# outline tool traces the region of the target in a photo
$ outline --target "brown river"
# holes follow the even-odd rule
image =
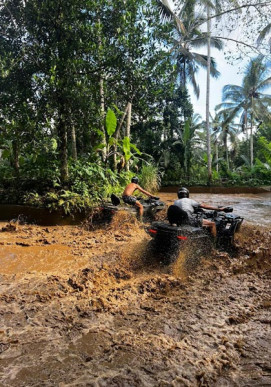
[[[234,255],[208,247],[201,257],[191,245],[181,252],[176,262],[168,266],[162,265],[149,248],[149,237],[134,217],[126,213],[119,213],[109,225],[93,229],[86,220],[83,225],[47,226],[0,222],[0,387],[56,386],[60,387],[85,386],[101,387],[182,386],[271,386],[271,193],[258,194],[190,194],[195,200],[212,204],[234,206],[234,212],[246,218],[236,238],[236,251]],[[160,198],[170,205],[175,198],[174,193],[161,193]]]
[[[261,225],[271,225],[271,192],[265,192],[267,193],[249,194],[248,193],[242,194],[217,194],[195,193],[190,195],[190,197],[199,202],[217,205],[232,206],[234,210],[234,212],[243,217],[248,222]],[[161,199],[166,201],[167,204],[171,204],[176,198],[176,193],[161,193],[160,195]]]

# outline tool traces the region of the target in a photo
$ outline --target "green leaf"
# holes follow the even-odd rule
[[[53,151],[57,150],[58,144],[57,145],[57,140],[53,138],[52,140],[51,138],[51,146]]]
[[[93,148],[95,151],[101,149],[105,148],[106,146],[106,144],[105,143],[101,143],[99,144],[98,144]]]
[[[117,106],[118,105],[113,104],[113,106],[115,110],[119,115],[123,114],[123,111],[120,110]]]
[[[112,109],[108,109],[106,116],[106,127],[108,135],[111,136],[113,135],[116,129],[117,123],[117,119],[115,114],[113,110]]]
[[[2,153],[2,158],[5,159],[9,158],[10,156],[10,151],[8,149],[4,149]]]
[[[141,152],[134,144],[130,143],[130,147],[135,150],[137,154],[141,155],[142,153]]]
[[[123,149],[125,160],[128,161],[131,157],[132,156],[131,152],[131,148],[130,139],[128,137],[124,137],[123,142]]]
[[[108,145],[111,146],[117,143],[116,139],[112,137],[110,137],[108,141]]]
[[[130,140],[128,136],[127,138],[126,135],[123,140],[123,149],[124,153],[129,153],[131,148],[130,144]]]

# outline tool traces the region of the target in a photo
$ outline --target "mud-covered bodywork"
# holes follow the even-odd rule
[[[199,224],[199,226],[195,226],[191,225],[186,222],[182,223],[174,224],[167,222],[154,222],[149,226],[145,228],[146,232],[153,238],[152,245],[156,252],[161,256],[163,261],[167,263],[174,261],[181,249],[188,248],[193,245],[193,249],[206,252],[213,245],[218,248],[231,249],[234,245],[234,235],[239,230],[244,218],[231,213],[212,211],[207,211],[199,210],[194,216],[194,224]],[[216,240],[211,234],[209,229],[201,226],[202,219],[208,219],[216,223],[217,233]],[[233,210],[228,208],[227,211],[231,211]]]
[[[222,214],[217,214],[213,218],[216,224],[217,234],[217,243],[218,247],[221,246],[232,246],[234,242],[234,239],[235,233],[239,231],[244,218],[234,214],[220,213]]]
[[[193,249],[193,253],[197,252],[198,253],[210,247],[211,240],[210,235],[206,230],[201,227],[196,227],[188,225],[175,226],[165,222],[154,222],[144,230],[153,238],[150,244],[150,249],[153,250],[154,254],[159,260],[165,264],[173,263],[178,256],[180,251],[183,250]]]
[[[146,227],[146,230],[149,235],[157,239],[164,240],[164,242],[169,241],[167,240],[173,239],[177,241],[184,241],[190,238],[197,239],[201,239],[205,237],[207,233],[200,227],[196,227],[188,225],[178,226],[170,225],[169,223],[161,222],[153,222],[150,227]]]
[[[138,214],[138,210],[136,206],[129,205],[125,203],[121,200],[117,201],[116,196],[115,198],[111,198],[111,202],[106,202],[101,205],[100,208],[102,212],[104,219],[110,221],[115,213],[119,211],[126,211],[131,213]],[[162,210],[166,207],[164,202],[163,202],[158,199],[148,198],[150,199],[137,198],[139,202],[143,205],[143,215],[144,219],[149,220],[153,220],[156,213]]]

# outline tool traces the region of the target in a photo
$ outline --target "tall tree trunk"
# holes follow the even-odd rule
[[[67,83],[66,72],[67,54],[65,50],[63,32],[61,26],[63,16],[62,9],[62,5],[60,2],[59,7],[57,35],[58,49],[58,55],[59,63],[56,69],[56,99],[58,116],[57,127],[56,125],[57,130],[59,146],[60,164],[61,183],[64,184],[68,181],[69,176],[68,171],[68,151],[67,128],[68,126],[67,121],[69,117],[69,107],[68,109],[69,104],[67,100],[66,93]]]
[[[253,123],[251,120],[250,136],[250,163],[252,169],[254,162],[254,157],[253,140]]]
[[[187,174],[187,178],[188,182],[190,182],[190,178],[191,162],[191,148],[190,144],[187,145],[188,149],[186,159],[187,159],[186,162]]]
[[[62,184],[67,182],[69,177],[68,170],[68,162],[67,141],[67,129],[65,121],[65,119],[61,113],[59,120],[58,127],[59,146],[60,154],[60,159],[61,167],[60,165],[61,180]]]
[[[16,177],[19,173],[19,152],[18,139],[16,138],[12,141],[13,157],[13,166],[15,171]],[[17,135],[14,136],[17,137]]]
[[[227,137],[225,134],[224,141],[225,154],[227,169],[229,169],[229,157],[228,152],[227,141]]]
[[[182,69],[182,73],[181,82],[183,87],[187,86],[186,85],[186,62],[184,58]]]
[[[99,83],[100,103],[100,115],[101,113],[100,122],[100,129],[102,133],[103,138],[102,139],[102,144],[106,144],[105,125],[105,104],[104,83],[104,77],[102,73],[101,72]],[[98,43],[99,61],[101,62],[102,58],[101,57],[103,46],[102,48],[101,28],[101,21],[99,17],[98,22],[99,29],[98,34]],[[105,163],[106,157],[106,152],[107,154],[106,146],[102,149],[102,158]]]
[[[252,169],[254,162],[254,157],[253,140],[253,114],[251,114],[251,119],[250,136],[250,163]]]
[[[167,125],[164,125],[163,136],[164,136],[163,140],[166,141],[169,139],[170,131],[171,127],[170,129],[170,124],[168,121]]]
[[[248,144],[250,143],[250,139],[248,123],[248,119],[247,114],[248,116],[248,112],[246,109],[245,114],[244,129],[244,133],[246,137],[246,143]],[[249,144],[247,148],[246,146],[246,153],[249,160],[251,160],[250,153],[250,148]]]
[[[245,132],[247,140],[248,142],[249,137],[248,132],[248,128],[247,115],[248,113],[246,109],[245,116]]]
[[[215,144],[215,153],[216,169],[217,174],[219,170],[218,163],[218,142],[216,139]]]
[[[130,102],[128,102],[127,118],[126,125],[126,137],[128,137],[130,139],[131,120],[132,107],[132,103]],[[129,161],[126,161],[126,166],[125,166],[127,171],[129,171]]]
[[[76,134],[75,127],[76,126],[72,125],[71,132],[72,149],[72,157],[76,162],[77,160],[77,151],[76,138]]]
[[[57,101],[58,119],[56,128],[58,136],[58,145],[60,160],[60,167],[61,181],[64,185],[68,180],[69,176],[68,169],[68,143],[67,128],[68,126],[67,121],[69,117],[69,110],[67,107],[68,103],[66,99],[65,92],[65,87],[64,90],[57,90]],[[61,71],[59,71],[59,79],[61,79]]]
[[[100,112],[101,116],[100,125],[100,129],[103,135],[102,142],[104,144],[106,144],[105,127],[105,108],[104,89],[104,80],[102,76],[101,75],[99,85],[100,83]],[[106,145],[102,150],[102,158],[105,163],[106,157]]]
[[[254,162],[254,157],[253,140],[253,119],[254,119],[253,115],[253,111],[254,99],[252,94],[251,99],[251,117],[250,134],[250,164],[252,169]]]
[[[211,27],[211,22],[209,18],[210,16],[210,10],[208,5],[207,7],[207,74],[206,95],[206,123],[207,145],[207,152],[208,174],[208,184],[210,184],[212,179],[211,157],[211,142],[210,129],[209,114],[210,92],[210,77],[211,55],[210,35]]]

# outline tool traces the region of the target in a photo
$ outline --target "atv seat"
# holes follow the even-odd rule
[[[169,221],[170,225],[175,224],[178,226],[182,225],[183,224],[188,224],[189,221],[188,214],[183,210],[177,206],[175,205],[170,205],[167,212],[167,217]]]
[[[120,200],[115,194],[111,194],[111,201],[114,206],[118,206],[120,204]]]

